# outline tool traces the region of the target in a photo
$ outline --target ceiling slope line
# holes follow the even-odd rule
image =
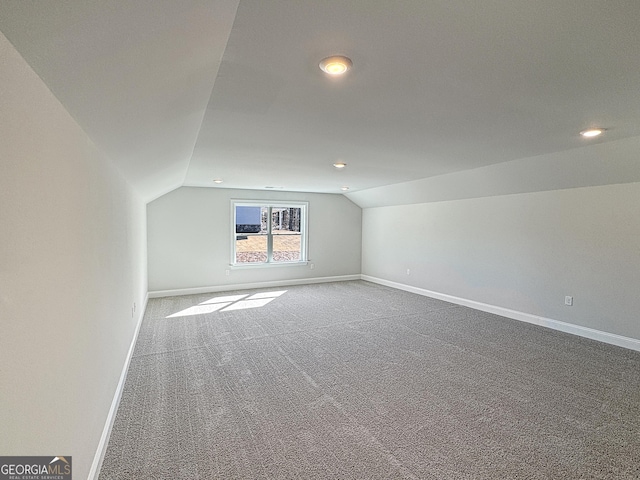
[[[223,49],[217,64],[216,71],[214,77],[204,110],[203,110],[201,119],[200,119],[198,131],[194,138],[193,144],[190,150],[189,159],[186,166],[183,177],[180,183],[180,186],[184,186],[189,170],[193,156],[202,128],[207,111],[207,108],[211,100],[216,81],[218,77],[218,73],[223,60],[226,49],[235,21],[240,0],[235,1],[234,19],[226,37],[226,41]]]

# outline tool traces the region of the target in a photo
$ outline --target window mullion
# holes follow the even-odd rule
[[[272,222],[272,208],[274,207],[268,206],[267,225],[267,263],[272,263],[273,257],[273,245]]]

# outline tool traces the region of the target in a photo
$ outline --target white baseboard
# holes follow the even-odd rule
[[[133,353],[147,305],[149,294],[146,294],[143,307],[140,311],[135,330],[125,361],[120,377],[105,424],[88,477],[88,480],[98,480],[100,469],[102,465],[113,426],[122,395],[128,371]]]
[[[306,278],[289,280],[236,284],[201,287],[180,289],[153,291],[149,292],[149,298],[154,298],[197,294],[208,293],[213,293],[237,290],[253,289],[275,287],[311,284],[344,281],[360,280],[362,275],[357,274],[353,275],[347,275],[326,277]]]
[[[361,279],[374,283],[445,301],[513,319],[541,326],[595,340],[640,352],[640,340],[581,326],[509,309],[449,295],[366,275],[361,275]]]

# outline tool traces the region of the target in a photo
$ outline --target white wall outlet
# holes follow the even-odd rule
[[[228,276],[230,275],[230,270],[228,269],[225,270],[225,275]]]
[[[565,305],[568,306],[572,306],[573,304],[573,297],[571,296],[565,296]]]
[[[312,271],[315,267],[314,263],[310,263],[310,269],[312,269]]]
[[[407,269],[406,272],[407,275],[410,275],[410,269]]]

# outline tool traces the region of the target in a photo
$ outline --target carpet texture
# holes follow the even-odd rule
[[[315,479],[640,479],[640,357],[639,353],[367,282],[355,281],[149,300],[99,479]]]

